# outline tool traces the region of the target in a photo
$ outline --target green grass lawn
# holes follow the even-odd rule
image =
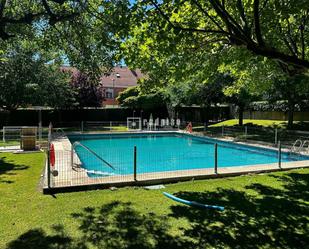
[[[273,128],[277,127],[278,128],[286,128],[287,122],[288,121],[274,120],[258,120],[244,119],[243,121],[243,125],[255,127],[260,127]],[[208,126],[208,130],[210,128],[218,128],[223,126],[228,127],[233,127],[238,126],[238,119],[232,119],[228,120],[211,125]],[[194,126],[193,129],[193,131],[202,131],[204,130],[204,126]],[[300,123],[301,122],[295,122],[296,126],[298,125],[299,127]]]
[[[112,129],[112,131],[118,131],[116,132],[121,131],[128,131],[128,128],[125,126],[113,126]],[[110,129],[110,127],[105,127],[106,129]]]
[[[94,131],[98,132],[99,131],[117,131],[115,132],[122,131],[126,131],[128,130],[126,126],[121,126],[122,125],[118,126],[111,126],[113,127],[107,126],[101,126],[85,127],[84,130],[85,132]],[[61,135],[61,131],[66,132],[77,132],[75,131],[81,132],[80,127],[72,128],[68,127],[70,128],[55,128],[56,131],[58,129]]]
[[[277,120],[258,120],[244,119],[243,122],[244,125],[250,125],[268,127],[274,127],[283,128],[287,125],[287,121]],[[210,126],[210,127],[227,126],[233,126],[238,125],[238,119],[230,119]]]
[[[287,121],[277,120],[258,120],[248,119],[244,119],[243,122],[244,125],[255,127],[277,128],[279,128],[286,129],[287,125]],[[238,119],[231,119],[212,125],[208,126],[211,127],[215,127],[228,126],[226,127],[238,126]],[[309,130],[309,122],[294,121],[294,124],[293,129],[296,130],[305,130],[305,131]]]
[[[124,248],[139,249],[162,248],[175,249],[232,248],[305,248],[309,243],[309,169],[297,170],[260,175],[243,176],[231,178],[196,181],[167,185],[165,191],[176,194],[177,196],[205,203],[223,205],[227,209],[223,212],[193,208],[172,201],[164,197],[161,190],[145,190],[141,188],[122,188],[114,191],[102,190],[51,195],[44,195],[37,189],[44,161],[44,153],[14,155],[0,152],[0,248],[12,249],[41,248],[53,249],[57,248],[74,249],[97,248],[120,249]]]
[[[0,147],[5,146],[7,146],[20,145],[20,141],[14,140],[3,142],[1,139],[0,143]]]

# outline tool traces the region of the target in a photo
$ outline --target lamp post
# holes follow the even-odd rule
[[[135,110],[133,110],[133,120],[132,125],[134,128],[135,130],[136,125],[135,118],[134,120],[135,114]]]
[[[41,143],[42,137],[42,109],[40,106],[39,111],[39,140]]]
[[[112,81],[112,86],[113,92],[112,90],[113,98],[113,107],[114,109],[115,97],[115,88],[114,90],[115,86],[115,78],[113,78]]]
[[[38,138],[40,142],[42,139],[42,106],[33,106],[34,109],[38,111]]]
[[[142,118],[143,114],[143,110],[141,110],[140,113],[140,119],[141,125],[141,129],[143,129],[143,119]]]

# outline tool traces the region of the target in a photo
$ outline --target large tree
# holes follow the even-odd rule
[[[267,99],[271,102],[279,100],[286,100],[286,106],[288,114],[288,127],[291,128],[293,127],[294,113],[297,104],[299,107],[303,100],[309,100],[309,77],[305,75],[298,75],[293,77],[288,77],[285,79],[278,79],[270,86],[269,90],[266,95]]]
[[[75,102],[74,93],[69,84],[69,75],[60,71],[60,64],[56,61],[51,61],[45,52],[40,53],[38,49],[39,49],[34,42],[23,41],[23,42],[8,46],[2,56],[2,61],[0,61],[0,69],[1,73],[0,78],[0,108],[10,110],[20,107],[25,107],[34,105],[57,107],[71,107]]]
[[[167,102],[169,101],[165,91],[161,88],[162,89],[153,87],[150,91],[145,91],[145,89],[142,89],[140,85],[132,87],[131,87],[120,93],[117,99],[120,105],[136,109],[140,109],[149,110],[158,108],[162,108],[166,107]]]
[[[67,64],[78,68],[94,79],[98,79],[102,74],[110,71],[113,66],[119,59],[117,56],[118,52],[118,48],[124,36],[130,15],[128,0],[99,1],[95,0],[83,0],[79,1],[61,0],[43,0],[37,1],[27,0],[23,1],[7,0],[0,0],[0,47],[4,46],[3,40],[11,44],[15,40],[26,39],[31,40],[39,38],[46,51],[52,50],[61,53]]]
[[[191,0],[186,2],[165,0],[164,1],[148,0],[148,9],[155,8],[147,14],[151,23],[155,18],[158,22],[156,15],[160,15],[163,22],[158,23],[163,27],[170,29],[180,33],[193,34],[199,38],[198,45],[211,45],[224,44],[228,46],[235,46],[246,49],[255,55],[266,57],[277,61],[285,72],[291,75],[302,73],[309,69],[309,50],[307,46],[309,35],[308,23],[309,13],[308,1],[304,0],[255,0],[251,1],[245,0],[226,1],[222,0],[213,0],[207,1]]]
[[[71,77],[71,81],[70,84],[72,88],[76,94],[76,98],[77,106],[80,107],[101,107],[104,99],[104,90],[103,86],[99,83],[99,84],[95,81],[93,81],[91,77],[85,73],[81,72],[77,70],[73,70]]]
[[[124,48],[128,63],[136,67],[140,67],[149,72],[150,76],[160,77],[162,83],[174,84],[180,81],[191,82],[192,87],[196,81],[208,85],[215,74],[222,73],[228,73],[235,79],[234,84],[224,91],[229,96],[240,96],[244,93],[251,95],[261,95],[268,91],[276,80],[283,82],[294,82],[294,77],[306,74],[309,68],[308,59],[309,52],[307,44],[309,39],[307,22],[308,14],[308,6],[305,1],[247,1],[243,0],[231,1],[201,1],[193,0],[184,2],[180,1],[157,1],[151,0],[137,3],[136,19],[131,30],[131,35]],[[293,115],[289,115],[289,125],[293,123]]]
[[[95,0],[83,0],[79,1],[61,0],[44,0],[36,1],[28,0],[22,1],[0,0],[0,61],[5,58],[12,45],[16,44],[20,44],[26,41],[29,43],[28,50],[34,58],[37,58],[39,48],[39,53],[48,53],[49,65],[45,70],[51,70],[53,62],[62,60],[62,62],[78,69],[83,73],[78,75],[74,75],[71,90],[77,90],[77,105],[82,106],[99,106],[101,103],[103,92],[98,84],[103,73],[108,73],[116,62],[119,61],[118,54],[119,47],[127,30],[128,20],[130,17],[129,4],[128,0],[99,1]],[[20,75],[18,73],[20,81],[5,82],[8,86],[7,90],[16,87],[17,82],[22,85],[21,79],[24,79],[24,83],[34,81],[37,75],[33,74],[27,74]],[[24,95],[20,95],[12,105],[18,106],[23,102],[28,103]],[[42,82],[42,87],[49,89],[48,87],[55,86],[57,79],[54,84],[50,84],[47,80]],[[64,85],[58,85],[59,91],[54,90],[49,94],[50,98],[55,93],[61,92]],[[38,61],[32,61],[27,65],[23,65],[22,69],[28,66],[27,71]],[[5,79],[4,71],[0,71],[0,78]],[[67,96],[68,103],[71,100],[71,96]],[[21,54],[15,56],[23,56],[22,52],[16,51]],[[54,73],[50,73],[50,79]],[[19,91],[24,88],[19,87]],[[9,77],[13,78],[13,74]],[[24,77],[28,77],[27,81]]]

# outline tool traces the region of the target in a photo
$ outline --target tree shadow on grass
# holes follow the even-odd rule
[[[188,248],[189,244],[180,237],[169,235],[169,223],[166,217],[159,216],[153,213],[142,214],[132,207],[131,203],[116,201],[103,206],[99,209],[89,208],[85,209],[82,213],[73,214],[73,217],[79,219],[81,223],[80,228],[83,234],[82,240],[87,242],[98,248],[115,248],[119,249],[123,248],[132,249],[168,248],[173,249]]]
[[[15,182],[11,180],[6,180],[7,176],[15,175],[16,173],[13,171],[24,170],[25,170],[29,168],[29,166],[21,165],[13,163],[7,160],[6,161],[6,157],[1,157],[0,160],[0,183],[5,183],[9,184]]]
[[[114,201],[99,208],[89,207],[82,210],[82,212],[72,214],[72,218],[78,220],[80,224],[79,229],[81,236],[73,238],[65,234],[63,226],[56,226],[52,235],[48,235],[43,229],[36,229],[30,230],[8,245],[7,249],[25,249],[29,248],[48,249],[58,248],[75,249],[97,248],[108,249],[152,249],[157,248],[181,249],[186,248],[190,249],[190,243],[185,242],[181,237],[169,235],[169,225],[166,218],[151,213],[143,214],[133,208],[131,203]]]
[[[53,231],[49,236],[42,228],[36,229],[32,229],[23,234],[17,239],[8,244],[8,249],[55,249],[53,248],[62,249],[76,249],[78,248],[83,249],[87,248],[83,242],[77,239],[75,240],[71,237],[67,235],[62,225],[52,226]]]
[[[181,198],[198,201],[204,203],[223,205],[227,209],[223,212],[208,210],[204,210],[178,205],[172,206],[172,217],[181,218],[185,218],[193,225],[188,229],[184,229],[184,235],[193,238],[196,242],[197,248],[308,248],[309,242],[309,236],[308,232],[309,226],[309,207],[308,200],[309,174],[290,173],[277,179],[284,182],[284,188],[280,189],[260,184],[251,184],[246,188],[258,192],[258,196],[250,196],[245,192],[223,189],[219,189],[215,192],[180,192],[175,194]]]
[[[279,182],[283,183],[283,187],[274,188],[263,184],[251,184],[246,187],[250,194],[232,189],[218,189],[214,192],[177,192],[177,196],[190,200],[194,200],[203,203],[222,205],[226,208],[223,212],[212,210],[194,208],[179,204],[171,206],[171,213],[166,216],[160,216],[154,213],[142,213],[129,202],[116,201],[97,207],[88,207],[71,215],[73,219],[79,222],[78,230],[80,235],[76,237],[70,237],[62,226],[54,226],[54,232],[48,234],[42,229],[32,229],[22,235],[8,245],[7,249],[25,249],[29,248],[50,249],[86,249],[90,248],[115,249],[164,249],[173,249],[236,248],[308,248],[309,242],[308,226],[309,208],[309,174],[289,173],[283,176],[269,175],[269,177],[274,177]],[[187,219],[191,226],[179,227],[180,233],[170,233],[170,220],[177,218]]]

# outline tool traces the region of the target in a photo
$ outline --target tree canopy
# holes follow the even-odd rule
[[[0,48],[4,47],[6,43],[12,43],[17,40],[26,39],[30,41],[39,39],[42,45],[46,51],[57,51],[62,57],[66,63],[79,69],[95,79],[101,76],[101,74],[110,71],[115,62],[119,60],[118,55],[119,46],[127,30],[128,20],[130,17],[129,4],[128,0],[99,1],[93,0],[70,1],[66,0],[18,1],[0,0]]]
[[[101,107],[104,99],[104,90],[102,85],[92,81],[90,77],[85,73],[83,73],[77,70],[74,70],[71,75],[71,78],[70,85],[75,93],[76,103],[77,107]]]
[[[7,53],[6,44],[21,40],[36,40],[45,51],[52,52],[51,60],[62,60],[78,68],[91,84],[97,82],[102,73],[108,72],[116,62],[123,58],[131,68],[140,68],[147,73],[147,79],[137,88],[139,92],[131,98],[124,98],[131,90],[122,95],[123,103],[140,104],[142,100],[148,101],[149,96],[158,96],[162,93],[171,105],[198,102],[203,105],[216,102],[219,97],[223,101],[229,101],[244,106],[238,100],[243,99],[250,100],[249,96],[259,96],[263,98],[269,93],[284,96],[273,91],[275,84],[281,84],[280,89],[295,89],[294,93],[285,96],[296,96],[295,92],[306,91],[307,78],[309,66],[309,30],[308,26],[309,10],[307,0],[237,0],[233,1],[217,0],[201,1],[197,0],[181,1],[160,0],[131,1],[127,0],[99,1],[94,0],[74,1],[61,0],[19,1],[0,0],[0,59]],[[223,75],[231,77],[233,81],[227,84]],[[288,87],[292,84],[300,87]]]
[[[155,16],[159,15],[165,20],[161,21],[161,27],[172,29],[179,34],[194,35],[197,39],[197,45],[204,45],[211,46],[215,49],[220,44],[230,46],[237,46],[252,52],[252,54],[266,57],[278,61],[283,68],[291,75],[301,73],[309,68],[309,51],[306,45],[309,38],[308,30],[309,7],[306,0],[291,0],[287,1],[269,0],[254,0],[250,1],[246,0],[226,1],[215,0],[205,1],[191,0],[184,3],[181,1],[164,1],[148,0],[148,8],[155,8],[147,12],[151,22]]]
[[[130,87],[120,93],[117,99],[117,100],[121,106],[139,109],[148,109],[165,108],[168,101],[168,97],[163,89],[155,88],[148,92],[143,91],[140,86],[133,86],[135,87]]]
[[[4,109],[11,110],[21,107],[26,107],[30,105],[35,105],[57,107],[55,108],[63,107],[74,106],[75,98],[74,93],[69,84],[69,75],[60,71],[60,63],[56,61],[50,61],[50,59],[46,53],[39,53],[34,42],[23,41],[6,47],[6,51],[3,55],[3,59],[0,63],[0,69],[1,73],[0,78],[0,107]]]
[[[71,102],[71,106],[83,106],[87,105],[98,106],[102,99],[103,91],[98,91],[97,85],[102,74],[108,73],[119,59],[119,46],[126,33],[130,11],[128,0],[101,1],[91,0],[83,1],[51,0],[33,1],[29,0],[19,1],[0,0],[0,59],[3,69],[0,74],[2,84],[6,86],[6,96],[11,88],[15,89],[19,83],[19,91],[34,84],[39,84],[46,89],[59,83],[58,91],[53,91],[49,94],[49,98],[55,93],[65,96],[69,87],[71,92],[77,92],[76,98],[77,102],[72,101],[72,96],[66,96],[67,102],[63,106]],[[81,73],[73,79],[72,85],[69,82],[69,78],[58,70],[64,64],[77,68]],[[31,104],[37,92],[37,99],[41,98],[39,92],[32,89],[32,96],[29,101],[25,95],[17,95],[11,106],[15,100],[15,106]],[[60,77],[53,83],[48,80],[57,74],[63,78],[60,85]],[[47,77],[45,81],[41,78],[41,74]],[[51,101],[41,103],[50,105]],[[20,72],[16,71],[19,66],[22,70]],[[89,101],[90,96],[95,98]],[[6,72],[11,68],[11,73]],[[61,98],[55,103],[60,103]]]
[[[58,22],[62,22],[72,20],[78,16],[84,11],[86,10],[87,4],[88,1],[84,0],[79,1],[59,0],[52,0],[32,1],[0,0],[0,38],[4,40],[8,39],[12,37],[21,32],[24,26],[28,25],[37,24],[48,25],[52,26],[57,24]]]
[[[148,72],[152,83],[159,85],[174,85],[183,82],[189,84],[193,89],[195,85],[211,84],[218,74],[228,74],[234,78],[233,84],[226,86],[223,90],[226,96],[230,97],[230,101],[236,100],[235,96],[253,95],[263,97],[273,86],[274,82],[292,82],[297,75],[307,75],[309,66],[308,61],[309,52],[308,48],[309,36],[308,22],[309,6],[303,1],[252,0],[222,1],[218,0],[204,1],[193,0],[187,1],[161,1],[150,0],[137,3],[133,24],[130,30],[130,36],[123,46],[128,63],[134,67],[139,67]]]

